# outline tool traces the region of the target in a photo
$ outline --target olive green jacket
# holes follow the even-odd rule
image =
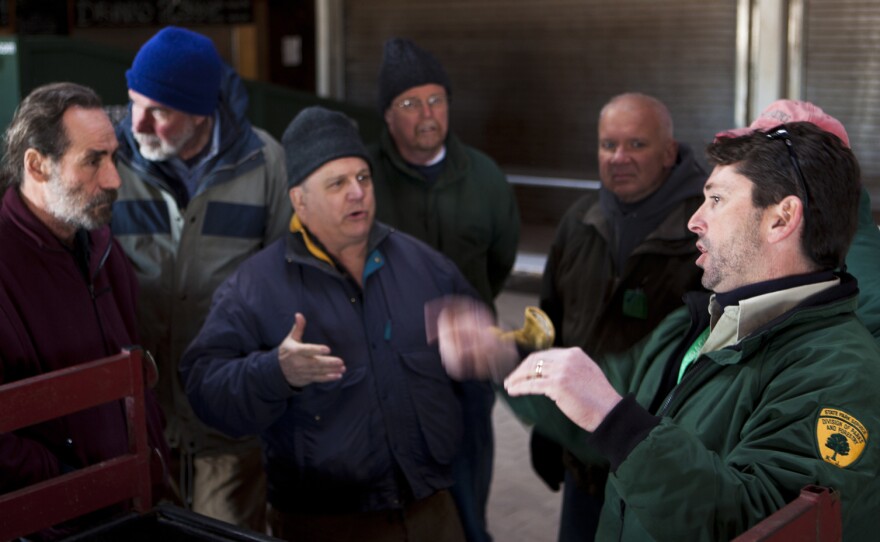
[[[519,240],[520,222],[517,204],[513,191],[504,174],[490,158],[481,152],[464,144],[451,133],[446,140],[446,164],[438,179],[431,183],[405,162],[397,150],[386,126],[381,134],[380,141],[369,148],[373,166],[374,186],[378,220],[422,240],[451,259],[477,291],[482,299],[491,306],[495,297],[499,294],[514,264]]]
[[[847,255],[846,260],[848,271],[858,279],[860,292],[859,297],[859,306],[856,313],[878,342],[880,339],[880,231],[875,223],[872,215],[870,198],[867,192],[863,187],[860,200],[858,220],[858,228]]]
[[[544,397],[525,397],[510,400],[516,411],[561,442],[587,463],[598,454],[610,460],[612,467],[598,533],[598,540],[728,540],[740,534],[797,497],[802,487],[811,484],[835,488],[842,496],[844,540],[872,540],[880,530],[880,437],[880,395],[876,391],[880,376],[880,348],[853,313],[857,302],[855,281],[844,274],[842,284],[808,298],[798,306],[771,321],[734,345],[700,355],[677,386],[665,398],[658,393],[670,363],[678,364],[705,315],[708,295],[688,298],[689,305],[671,314],[650,336],[616,362],[605,364],[609,380],[621,394],[630,394],[591,435],[572,424]]]

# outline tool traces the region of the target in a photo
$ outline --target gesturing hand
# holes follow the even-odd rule
[[[580,349],[576,348],[554,349],[534,353],[527,357],[513,373],[503,382],[507,393],[512,396],[529,395],[545,395],[555,402],[559,409],[577,425],[589,431],[593,431],[621,399],[594,361]]]
[[[343,360],[330,354],[330,349],[327,345],[301,343],[306,323],[305,317],[300,313],[296,313],[294,326],[278,347],[279,362],[283,373],[288,383],[292,386],[300,388],[312,383],[333,381],[342,378],[345,371],[345,366]]]
[[[469,297],[448,297],[428,302],[432,306],[428,312],[439,313],[436,324],[440,352],[443,365],[449,376],[457,380],[477,379],[481,380],[492,379],[499,383],[516,365],[519,360],[513,339],[505,339],[494,325],[494,317],[489,309],[483,303]]]

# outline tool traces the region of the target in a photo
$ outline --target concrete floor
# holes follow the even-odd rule
[[[531,468],[528,449],[529,431],[513,415],[505,402],[499,398],[494,410],[495,446],[495,466],[487,514],[489,530],[496,542],[556,542],[560,503],[560,493],[552,492],[537,476]],[[495,300],[502,327],[506,329],[513,329],[522,326],[524,306],[537,304],[537,294],[506,290]]]

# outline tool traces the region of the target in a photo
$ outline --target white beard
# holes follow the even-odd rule
[[[145,134],[132,131],[134,138],[138,142],[141,155],[147,160],[159,162],[168,160],[179,155],[181,150],[186,146],[194,136],[195,132],[195,125],[188,123],[181,134],[172,140],[163,140],[154,134]]]
[[[108,224],[112,215],[110,207],[117,197],[117,190],[103,190],[96,196],[89,201],[81,188],[69,188],[61,178],[60,174],[55,170],[47,184],[46,203],[48,212],[59,221],[72,227],[93,230]],[[103,206],[107,211],[98,208]]]

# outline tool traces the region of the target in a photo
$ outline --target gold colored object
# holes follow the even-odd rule
[[[528,306],[525,310],[524,326],[517,330],[502,333],[501,337],[505,339],[513,339],[520,348],[532,351],[543,350],[552,347],[555,337],[555,329],[552,322],[545,312],[537,307],[532,306]]]

